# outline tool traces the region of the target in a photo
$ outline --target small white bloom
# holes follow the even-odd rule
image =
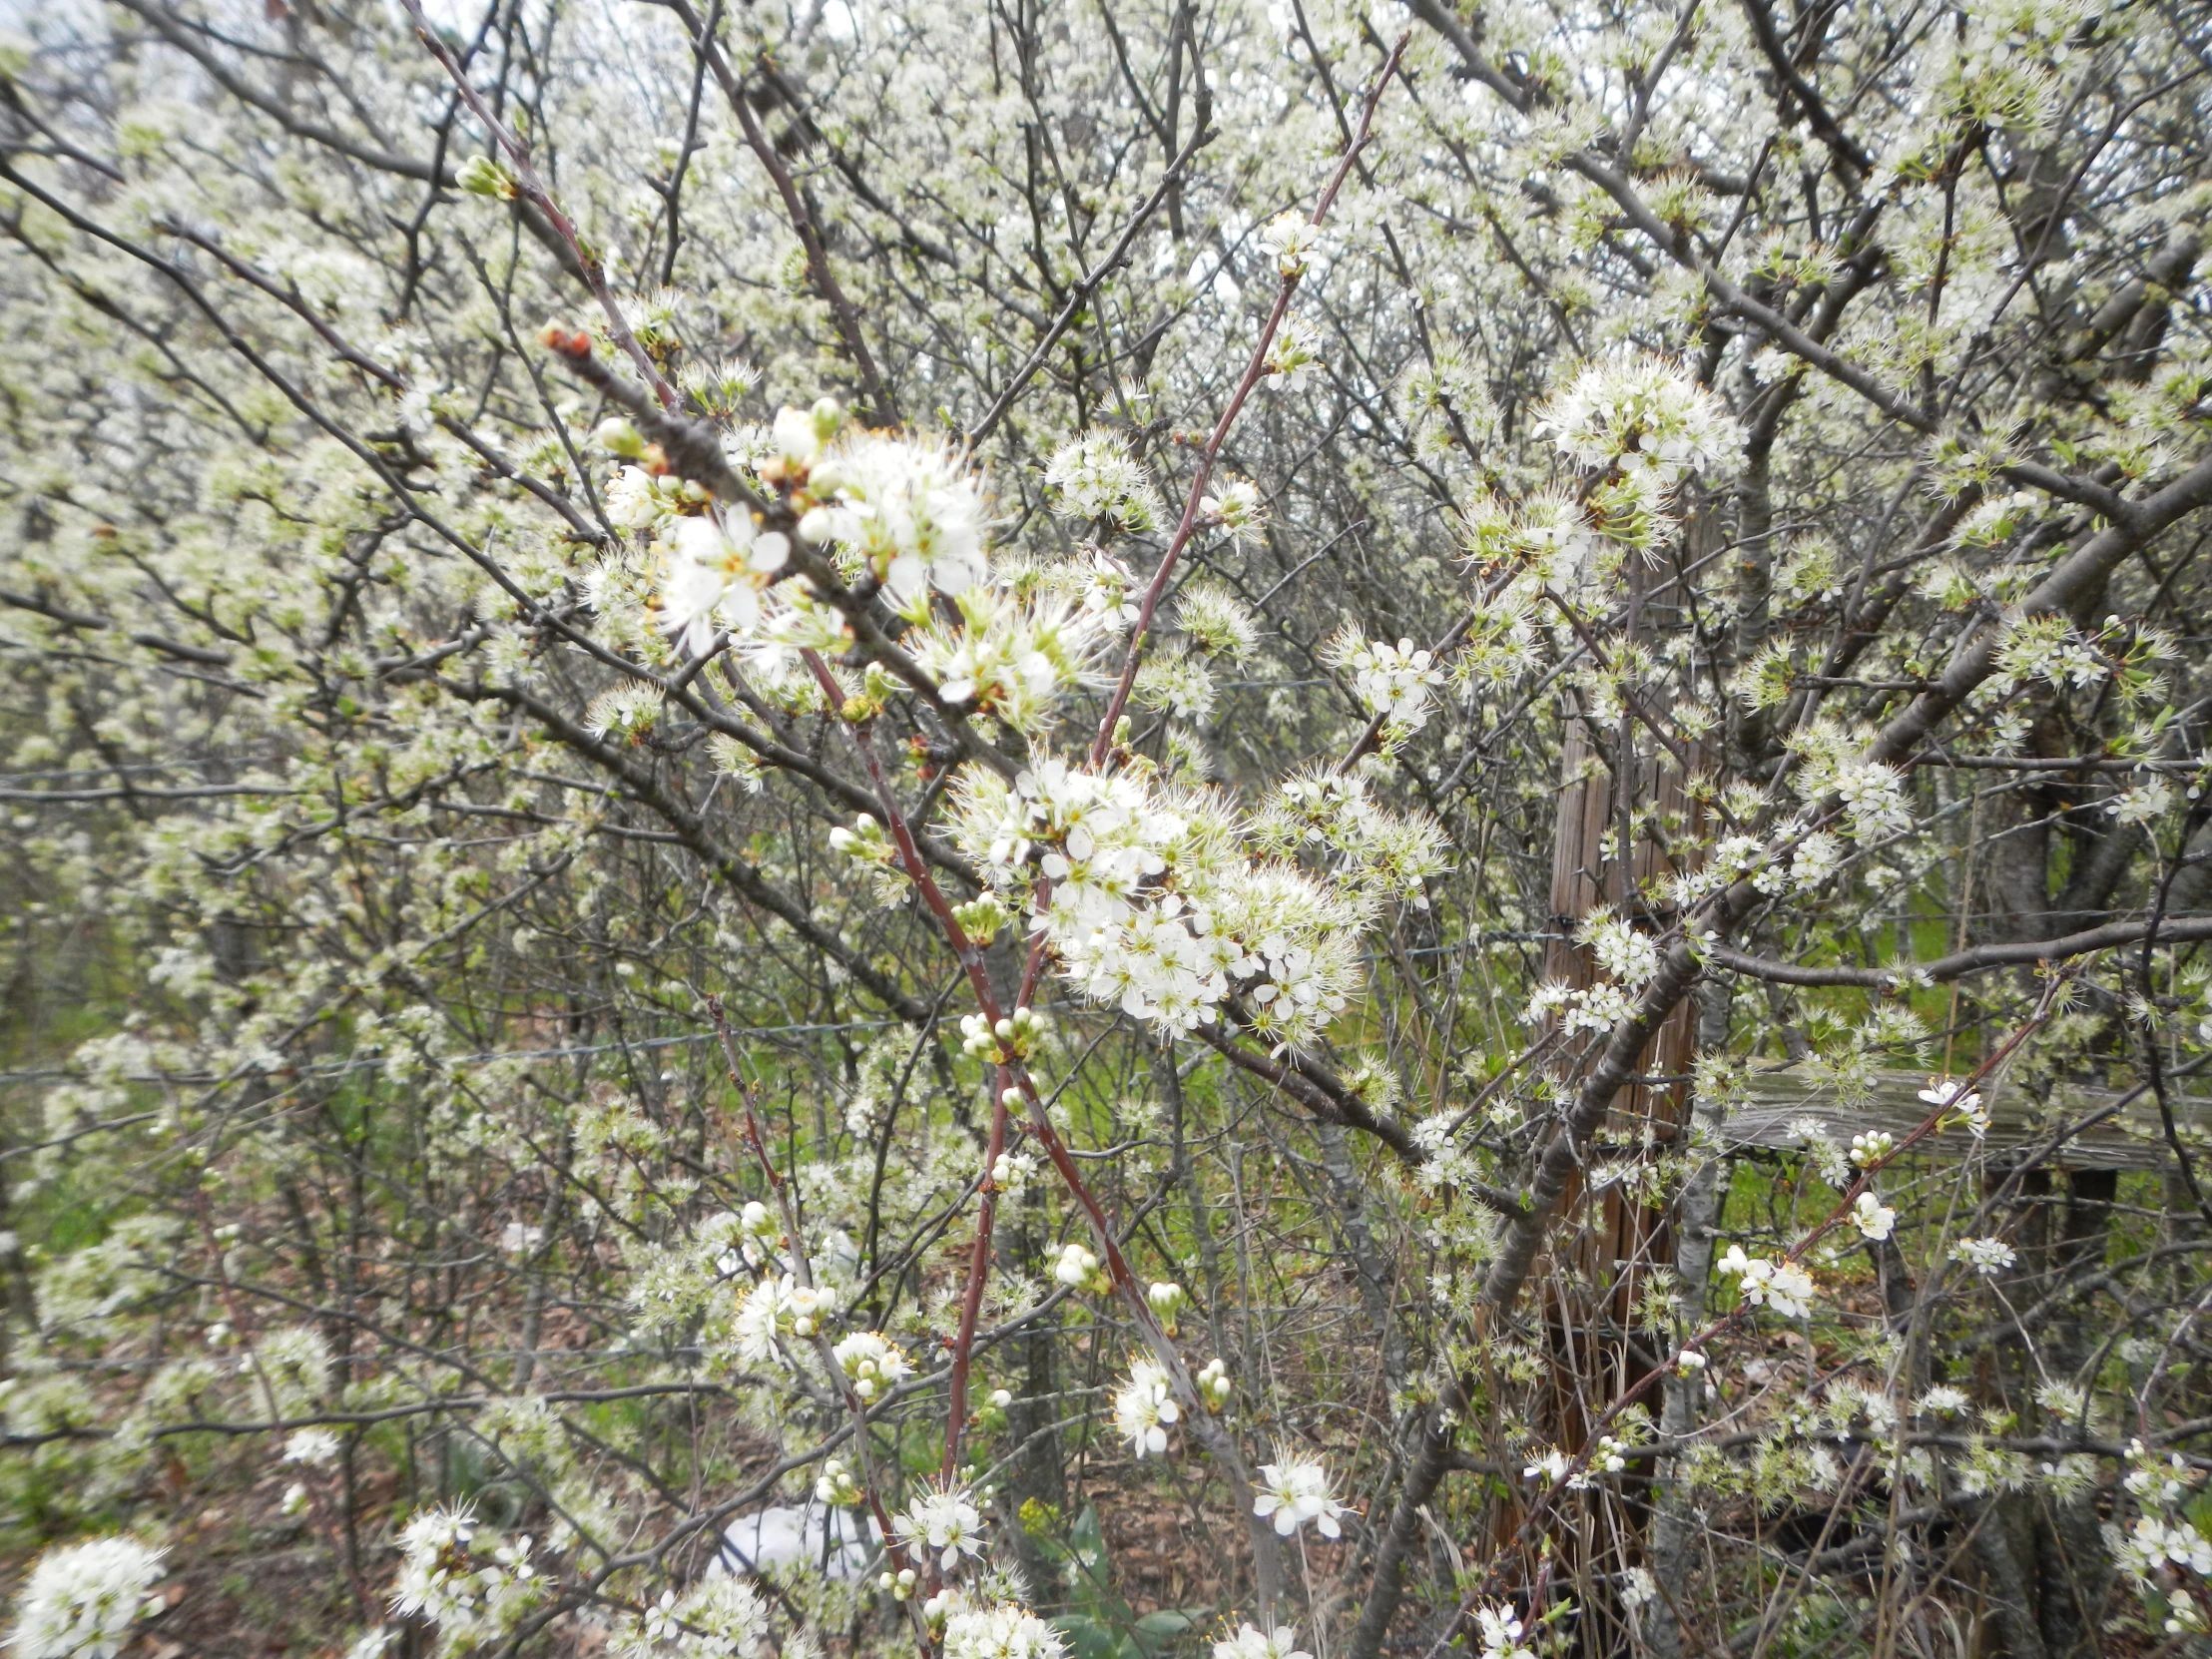
[[[1534,1651],[1523,1643],[1523,1623],[1507,1607],[1491,1605],[1476,1608],[1474,1616],[1481,1643],[1480,1659],[1534,1659]]]
[[[1963,1083],[1944,1079],[1931,1078],[1929,1087],[1919,1091],[1919,1100],[1936,1108],[1957,1112],[1975,1136],[1984,1136],[1991,1121],[1978,1093],[1967,1089]]]
[[[1248,480],[1223,474],[1214,484],[1211,492],[1201,497],[1200,512],[1215,522],[1234,541],[1245,543],[1257,540],[1265,518],[1261,497],[1257,485]]]
[[[1872,1241],[1886,1240],[1891,1237],[1897,1214],[1893,1208],[1885,1207],[1875,1193],[1868,1191],[1860,1194],[1855,1202],[1850,1219],[1865,1238]]]
[[[1280,325],[1265,366],[1283,390],[1294,391],[1303,388],[1319,371],[1320,357],[1315,331],[1295,317],[1287,317]]]
[[[1117,1432],[1128,1440],[1137,1458],[1166,1453],[1168,1439],[1166,1426],[1179,1421],[1179,1408],[1172,1396],[1167,1373],[1153,1361],[1141,1358],[1133,1361],[1129,1382],[1114,1395],[1114,1413]]]
[[[1259,240],[1262,249],[1275,259],[1279,273],[1285,276],[1297,276],[1305,272],[1312,257],[1323,242],[1324,230],[1302,214],[1291,212],[1279,216],[1262,231]]]
[[[293,1431],[287,1438],[281,1456],[281,1461],[288,1464],[324,1465],[335,1460],[341,1450],[338,1436],[328,1428],[308,1427]]]
[[[1254,1503],[1253,1513],[1260,1518],[1272,1517],[1275,1530],[1280,1536],[1291,1537],[1306,1520],[1314,1520],[1321,1535],[1331,1539],[1342,1535],[1338,1518],[1346,1509],[1331,1493],[1328,1474],[1319,1462],[1294,1458],[1279,1450],[1278,1461],[1262,1466],[1263,1483]]]
[[[973,1557],[982,1553],[984,1521],[969,1492],[961,1487],[924,1491],[906,1510],[892,1517],[892,1528],[901,1543],[938,1554],[939,1569],[949,1574],[957,1567],[963,1555]]]
[[[1566,1478],[1572,1461],[1564,1451],[1555,1447],[1549,1447],[1534,1455],[1533,1460],[1523,1467],[1523,1478],[1530,1480],[1540,1480],[1556,1483]]]
[[[1965,1264],[1984,1277],[1992,1277],[2014,1265],[2015,1257],[2012,1248],[1995,1238],[1967,1238],[1952,1244],[1950,1255],[1952,1259]]]
[[[1312,1659],[1312,1655],[1297,1648],[1297,1633],[1295,1627],[1279,1627],[1264,1633],[1250,1623],[1243,1623],[1234,1637],[1214,1642],[1212,1659]]]

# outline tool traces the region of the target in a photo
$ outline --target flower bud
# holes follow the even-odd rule
[[[1176,1316],[1187,1300],[1187,1296],[1181,1285],[1171,1282],[1153,1282],[1148,1289],[1147,1300],[1155,1315],[1160,1319],[1164,1332],[1171,1337],[1177,1336]]]
[[[600,422],[594,433],[595,440],[607,451],[627,459],[635,459],[641,456],[644,448],[644,439],[633,423],[624,417],[612,416]]]
[[[509,202],[517,196],[518,182],[507,169],[490,156],[473,156],[458,169],[457,183],[464,193]]]

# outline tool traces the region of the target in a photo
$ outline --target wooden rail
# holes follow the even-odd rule
[[[1917,1097],[1930,1080],[1925,1073],[1879,1073],[1870,1099],[1845,1103],[1833,1088],[1814,1084],[1802,1071],[1777,1071],[1753,1076],[1751,1099],[1725,1115],[1721,1137],[1730,1147],[1800,1148],[1805,1142],[1802,1119],[1818,1118],[1836,1138],[1881,1129],[1901,1139],[1924,1120],[1931,1108]],[[2053,1084],[2047,1104],[2030,1098],[2021,1088],[2000,1083],[1983,1096],[1993,1122],[1980,1142],[1964,1127],[1950,1128],[1915,1150],[1936,1159],[1964,1161],[1978,1149],[2000,1160],[2042,1143],[2054,1132],[2106,1109],[2128,1092],[2066,1083]],[[2065,1140],[2044,1163],[2057,1168],[2153,1171],[2173,1164],[2154,1097],[2146,1092],[2112,1116]],[[2212,1098],[2179,1095],[2173,1096],[2178,1131],[2193,1153],[2200,1150],[2212,1162]]]

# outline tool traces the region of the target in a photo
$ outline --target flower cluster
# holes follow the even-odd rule
[[[1063,1659],[1066,1650],[1061,1637],[1051,1625],[1015,1602],[998,1602],[980,1606],[956,1605],[946,1610],[942,1639],[943,1659]]]
[[[2212,1578],[2212,1541],[2186,1520],[2169,1520],[2153,1515],[2142,1515],[2117,1544],[2113,1553],[2124,1571],[2139,1579],[2151,1576],[2167,1563],[2187,1568],[2202,1577]]]
[[[1607,1032],[1634,1013],[1634,1003],[1625,987],[1606,981],[1586,987],[1575,987],[1558,980],[1542,982],[1531,995],[1521,1015],[1522,1023],[1537,1029],[1556,1016],[1564,1032],[1570,1036],[1580,1031]]]
[[[1327,856],[1340,883],[1378,898],[1403,898],[1419,909],[1427,906],[1423,882],[1449,868],[1448,837],[1439,823],[1422,812],[1401,813],[1385,807],[1372,798],[1365,776],[1323,768],[1304,769],[1285,780],[1249,827],[1253,843],[1288,858],[1299,854]]]
[[[993,1022],[980,1012],[962,1016],[963,1051],[975,1057],[990,1060],[1027,1058],[1050,1031],[1049,1017],[1030,1006],[1022,1005]]]
[[[2129,1468],[2123,1480],[2125,1489],[2142,1501],[2169,1506],[2181,1502],[2203,1481],[2203,1471],[2188,1464],[2179,1452],[2169,1452],[2164,1460],[2157,1459],[2140,1438],[2131,1438],[2125,1447]]]
[[[1037,755],[1011,785],[987,772],[963,777],[954,835],[1000,889],[1015,896],[1041,876],[1050,887],[1037,923],[1058,952],[1062,971],[1084,996],[1170,1030],[1189,1030],[1213,1020],[1233,994],[1241,999],[1252,1027],[1280,1042],[1298,1043],[1317,1033],[1358,985],[1357,934],[1372,913],[1369,899],[1339,883],[1324,882],[1278,857],[1252,857],[1239,822],[1214,795],[1163,789],[1138,773],[1100,774]]]
[[[148,1606],[148,1588],[161,1574],[165,1550],[149,1547],[129,1537],[115,1536],[50,1549],[35,1563],[21,1592],[11,1651],[23,1659],[113,1659]]]
[[[713,1659],[756,1651],[769,1632],[768,1608],[757,1591],[742,1579],[724,1575],[703,1578],[685,1591],[665,1590],[656,1602],[637,1615],[630,1629],[617,1635],[611,1649],[618,1659]]]
[[[1592,909],[1577,927],[1576,940],[1589,950],[1595,967],[1608,978],[1632,990],[1640,989],[1658,974],[1663,961],[1658,943],[1651,935],[1636,928],[1628,919],[1615,915],[1610,906],[1601,905]]]
[[[855,1473],[840,1458],[830,1457],[825,1461],[823,1474],[818,1478],[815,1489],[818,1500],[832,1507],[853,1507],[864,1501],[865,1493]]]
[[[780,1341],[785,1338],[812,1339],[820,1333],[824,1324],[834,1314],[838,1300],[834,1288],[827,1285],[801,1286],[794,1275],[787,1273],[763,1278],[741,1303],[731,1324],[738,1356],[747,1365],[766,1365],[780,1359]]]
[[[401,1618],[418,1618],[438,1626],[444,1651],[457,1652],[510,1630],[541,1598],[543,1587],[529,1558],[533,1541],[526,1535],[500,1545],[482,1558],[471,1552],[476,1525],[473,1513],[466,1505],[434,1507],[411,1518],[400,1534],[401,1561],[391,1600],[392,1611]]]
[[[848,1335],[833,1346],[832,1355],[851,1384],[853,1394],[864,1403],[872,1402],[884,1390],[911,1373],[912,1366],[903,1352],[873,1331]]]
[[[1895,1138],[1887,1132],[1878,1130],[1853,1134],[1848,1156],[1850,1164],[1860,1169],[1867,1169],[1888,1158],[1895,1148]]]
[[[987,511],[978,482],[947,449],[880,433],[846,433],[843,410],[827,398],[809,410],[783,409],[754,468],[768,489],[786,491],[802,540],[836,552],[849,578],[864,574],[881,584],[893,602],[915,613],[930,588],[958,597],[985,578]],[[706,652],[720,633],[731,634],[743,658],[775,688],[787,679],[800,649],[841,649],[845,624],[805,591],[778,586],[792,559],[791,539],[739,503],[712,503],[696,485],[674,482],[655,464],[624,466],[608,488],[609,516],[621,527],[647,537],[659,563],[658,605],[661,625],[694,655]],[[619,454],[640,454],[638,434],[618,420],[602,431],[602,441]]]
[[[936,617],[906,638],[904,648],[937,685],[944,702],[994,716],[1019,731],[1038,731],[1050,724],[1058,699],[1091,679],[1093,666],[1107,641],[1105,619],[1064,599],[1041,595],[1022,600],[992,585],[977,585],[961,593],[955,602],[959,620],[956,626]]]
[[[1810,1276],[1797,1264],[1747,1256],[1739,1245],[1732,1244],[1723,1259],[1714,1267],[1719,1274],[1741,1278],[1740,1292],[1744,1306],[1765,1306],[1785,1318],[1807,1318],[1816,1287]]]
[[[1395,645],[1364,638],[1353,630],[1334,638],[1324,654],[1326,660],[1352,677],[1354,693],[1370,715],[1382,717],[1386,724],[1410,733],[1425,726],[1434,691],[1443,684],[1444,674],[1430,651],[1416,647],[1410,639],[1400,639]]]
[[[1996,1238],[1967,1238],[1955,1242],[1950,1249],[1951,1259],[1967,1266],[1982,1277],[1994,1277],[2012,1266],[2016,1257],[2011,1247]]]
[[[1054,1265],[1053,1276],[1057,1282],[1073,1290],[1082,1290],[1103,1296],[1111,1291],[1111,1282],[1099,1257],[1082,1244],[1072,1242],[1064,1246]]]
[[[1562,452],[1586,469],[1648,474],[1661,489],[1669,489],[1689,472],[1726,464],[1743,435],[1719,398],[1697,383],[1683,363],[1649,353],[1623,353],[1611,359],[1587,365],[1564,390],[1555,395],[1540,413],[1536,431],[1549,436]]]
[[[1186,583],[1178,592],[1175,621],[1194,647],[1207,655],[1239,662],[1251,655],[1258,640],[1258,626],[1248,608],[1225,587],[1212,581],[1198,580]],[[1217,501],[1215,509],[1226,514],[1232,509],[1233,501]]]
[[[1878,840],[1910,829],[1914,820],[1904,796],[1904,775],[1896,769],[1873,761],[1851,761],[1835,768],[1829,782],[1849,816],[1850,832],[1861,841]]]
[[[781,456],[763,472],[789,480],[804,477],[804,498],[812,502],[799,519],[799,532],[806,541],[838,547],[882,583],[895,602],[909,606],[922,599],[930,587],[956,597],[984,578],[987,570],[984,539],[988,515],[977,481],[948,449],[866,431],[827,447],[816,435],[829,423],[833,432],[842,421],[826,419],[819,404],[812,418],[787,408],[776,424]]]
[[[1058,447],[1047,465],[1043,477],[1057,513],[1070,518],[1105,522],[1125,532],[1145,532],[1157,527],[1162,511],[1148,471],[1132,457],[1122,437],[1108,431],[1093,430]]]

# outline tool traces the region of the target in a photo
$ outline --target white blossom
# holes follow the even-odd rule
[[[1956,1241],[1950,1248],[1951,1259],[1966,1265],[1982,1277],[1993,1277],[2014,1265],[2015,1257],[2012,1248],[1995,1238],[1969,1238]]]
[[[1685,367],[1671,359],[1636,352],[1588,365],[1540,411],[1535,430],[1552,438],[1560,450],[1585,468],[1650,472],[1665,487],[1691,471],[1716,467],[1732,459],[1742,435],[1720,399],[1698,385]]]
[[[808,484],[820,503],[801,518],[800,533],[810,541],[834,543],[860,559],[899,604],[917,603],[931,587],[956,598],[984,579],[987,569],[985,534],[989,517],[978,482],[950,450],[869,431],[839,442],[813,464]]]
[[[1140,1358],[1133,1361],[1129,1381],[1115,1393],[1113,1403],[1116,1431],[1129,1441],[1132,1450],[1138,1458],[1165,1453],[1168,1441],[1167,1426],[1179,1421],[1179,1407],[1173,1398],[1167,1374],[1155,1362]]]
[[[1897,1218],[1895,1209],[1884,1206],[1873,1191],[1859,1193],[1848,1218],[1864,1237],[1873,1241],[1887,1240],[1891,1237]]]
[[[1242,1623],[1234,1636],[1213,1643],[1213,1659],[1313,1659],[1313,1655],[1297,1648],[1297,1632],[1294,1626],[1279,1626],[1263,1632],[1251,1623]]]
[[[1932,1078],[1928,1087],[1919,1091],[1918,1098],[1925,1103],[1944,1111],[1957,1113],[1977,1138],[1985,1135],[1991,1120],[1978,1093],[1968,1089],[1963,1082]]]
[[[946,1614],[942,1648],[944,1659],[1063,1659],[1066,1650],[1061,1636],[1051,1625],[1016,1603],[1002,1602],[981,1606],[957,1605]]]
[[[1325,657],[1351,676],[1355,693],[1366,711],[1411,731],[1425,726],[1435,691],[1443,682],[1443,674],[1432,653],[1403,638],[1393,645],[1350,635],[1331,642]]]
[[[864,1403],[873,1401],[885,1390],[910,1374],[912,1366],[902,1351],[873,1331],[850,1334],[835,1344],[832,1350],[833,1357],[851,1382],[854,1394]]]
[[[1293,212],[1277,216],[1262,232],[1259,239],[1261,248],[1275,260],[1279,273],[1285,276],[1296,276],[1304,273],[1314,254],[1323,245],[1325,234],[1322,228],[1303,215]]]
[[[981,1555],[985,1522],[969,1491],[958,1486],[921,1492],[904,1511],[892,1515],[892,1528],[899,1541],[912,1548],[936,1554],[940,1570],[950,1574],[964,1557]]]
[[[282,1450],[281,1461],[288,1464],[322,1465],[335,1461],[341,1448],[338,1436],[328,1428],[308,1427],[295,1430],[288,1436]]]
[[[1254,1503],[1253,1513],[1260,1518],[1271,1518],[1276,1533],[1289,1538],[1308,1520],[1313,1520],[1321,1536],[1334,1539],[1342,1534],[1338,1518],[1346,1509],[1331,1493],[1328,1474],[1320,1463],[1279,1452],[1278,1461],[1261,1466],[1262,1483]]]
[[[1055,511],[1071,518],[1108,521],[1127,533],[1154,530],[1162,514],[1148,471],[1130,455],[1126,442],[1116,433],[1095,429],[1058,447],[1045,468],[1044,480],[1053,497]]]
[[[25,1659],[112,1659],[129,1639],[132,1628],[148,1609],[148,1589],[161,1574],[165,1551],[122,1535],[49,1548],[34,1564],[20,1592],[11,1651]]]
[[[1807,1318],[1816,1287],[1810,1276],[1797,1264],[1747,1256],[1740,1245],[1732,1244],[1723,1259],[1714,1267],[1722,1275],[1740,1277],[1740,1295],[1745,1306],[1765,1306],[1784,1318]]]
[[[1535,1659],[1534,1650],[1523,1642],[1524,1628],[1522,1622],[1508,1607],[1493,1604],[1476,1606],[1472,1615],[1481,1645],[1478,1659]]]
[[[1321,363],[1317,331],[1296,316],[1284,318],[1278,329],[1265,365],[1280,389],[1287,391],[1302,390],[1319,375]]]
[[[2155,1515],[2142,1515],[2121,1538],[2115,1555],[2122,1570],[2137,1578],[2148,1577],[2166,1564],[2186,1568],[2202,1577],[2212,1577],[2212,1541],[2186,1520],[2169,1520]]]

